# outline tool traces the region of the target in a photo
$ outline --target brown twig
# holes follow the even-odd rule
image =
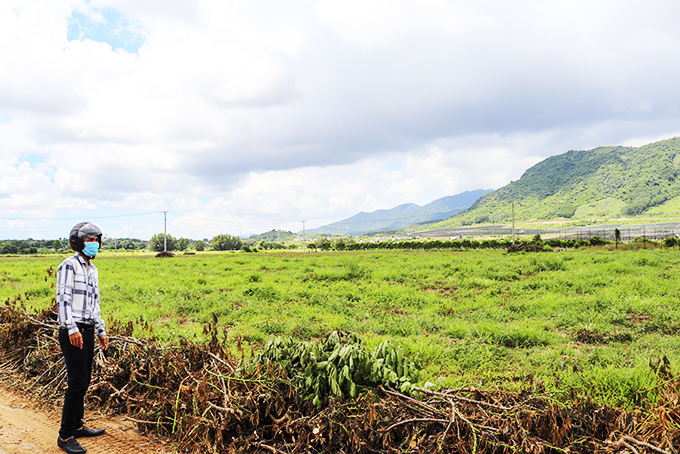
[[[624,436],[623,435],[622,440],[634,443],[640,446],[642,446],[660,453],[661,454],[673,454],[663,449],[657,447],[649,443],[635,439],[635,438],[628,436]]]
[[[134,338],[133,338],[114,336],[109,335],[109,341],[121,341],[121,342],[134,344],[140,346],[145,346],[146,344]]]
[[[473,404],[481,405],[505,411],[512,410],[518,406],[509,407],[501,406],[481,401],[479,401],[455,395],[441,393],[418,387],[414,387],[413,389],[424,393],[430,395],[436,396],[444,398],[452,398],[456,400]]]
[[[282,451],[276,448],[265,444],[261,442],[251,442],[252,445],[266,449],[275,454],[282,452]]]
[[[58,326],[57,322],[50,322],[52,323],[43,322],[34,318],[29,315],[25,316],[30,320],[32,324],[44,327],[51,329],[56,329],[59,327]]]
[[[208,352],[208,355],[214,359],[218,361],[229,368],[233,373],[235,370],[233,366],[222,359],[218,356],[210,352]]]
[[[633,454],[639,454],[639,452],[636,448],[622,440],[620,443],[627,448],[631,450]]]
[[[450,428],[453,424],[455,421],[455,405],[453,401],[449,399],[449,402],[451,406],[451,410],[450,421],[443,433],[440,439],[439,444],[439,449],[441,450],[442,443],[443,443]]]
[[[401,421],[394,424],[383,430],[383,432],[387,432],[398,426],[411,423],[420,422],[430,422],[446,424],[450,422],[450,420],[443,419],[427,418],[413,418],[407,420]]]
[[[109,397],[109,399],[115,398],[116,397],[122,393],[127,387],[129,384],[130,383],[126,383],[120,390],[118,390],[114,387],[111,384],[111,386],[115,391],[115,393],[111,394]]]
[[[281,424],[287,420],[290,419],[289,416],[288,412],[286,412],[282,417],[277,419],[278,418],[274,417],[271,413],[269,413],[269,417],[271,418],[273,422],[277,424]]]
[[[381,386],[379,386],[379,389],[391,395],[399,397],[410,402],[412,402],[420,406],[429,410],[434,413],[438,413],[440,414],[444,412],[426,403],[410,397],[395,391],[384,388]]]
[[[224,412],[229,412],[233,413],[233,410],[228,408],[219,406],[215,404],[208,400],[208,401],[205,402],[211,407],[217,410]]]

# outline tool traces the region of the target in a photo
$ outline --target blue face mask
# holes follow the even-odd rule
[[[84,247],[83,252],[86,256],[90,257],[94,257],[98,252],[99,248],[99,246],[98,242],[86,242],[88,243],[84,243]]]

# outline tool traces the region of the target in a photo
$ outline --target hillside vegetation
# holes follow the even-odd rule
[[[481,197],[466,211],[435,226],[440,227],[458,225],[509,222],[513,219],[511,205],[514,200],[516,219],[527,220],[610,218],[642,216],[668,217],[680,215],[680,183],[678,179],[680,160],[680,138],[674,138],[636,148],[619,146],[597,148],[584,151],[572,151],[546,159],[527,170],[520,179]]]

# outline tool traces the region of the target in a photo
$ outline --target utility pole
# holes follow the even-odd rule
[[[303,225],[303,251],[307,250],[306,249],[306,244],[305,221],[301,221]]]
[[[514,246],[515,242],[515,218],[514,201],[512,201],[512,243]]]
[[[163,211],[164,215],[164,252],[168,251],[167,250],[167,211]]]

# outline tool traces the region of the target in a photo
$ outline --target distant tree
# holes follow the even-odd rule
[[[617,228],[616,227],[614,233],[615,237],[616,249],[618,249],[618,245],[621,241],[621,234],[619,229]]]
[[[183,251],[187,250],[192,240],[185,238],[182,237],[177,240],[177,249],[181,251]]]
[[[327,238],[323,238],[318,241],[317,242],[317,247],[323,251],[327,251],[331,249],[332,245],[331,241]]]
[[[149,240],[148,245],[149,249],[154,251],[159,252],[164,250],[164,236],[167,243],[167,250],[170,251],[176,250],[177,246],[177,240],[170,235],[165,236],[163,233],[160,233],[155,235]]]
[[[226,234],[222,234],[214,236],[210,242],[212,249],[218,251],[233,250],[237,250],[241,249],[242,245],[241,239],[239,237],[233,236]]]
[[[206,244],[203,240],[199,240],[195,242],[195,247],[196,251],[204,251],[205,249]]]
[[[59,251],[63,249],[64,249],[64,245],[61,240],[57,239],[55,240],[54,240],[50,243],[50,247],[54,249],[55,251]]]
[[[19,252],[19,248],[15,245],[8,242],[5,242],[0,244],[0,253],[3,254],[16,254]]]
[[[120,243],[119,248],[127,250],[132,250],[136,249],[135,243],[132,240],[128,239],[124,239],[120,241]]]
[[[540,234],[536,234],[532,239],[532,243],[536,244],[542,242],[542,240]]]
[[[279,249],[284,249],[285,247],[283,244],[275,242],[268,242],[264,240],[263,240],[258,243],[260,249],[266,250]]]

